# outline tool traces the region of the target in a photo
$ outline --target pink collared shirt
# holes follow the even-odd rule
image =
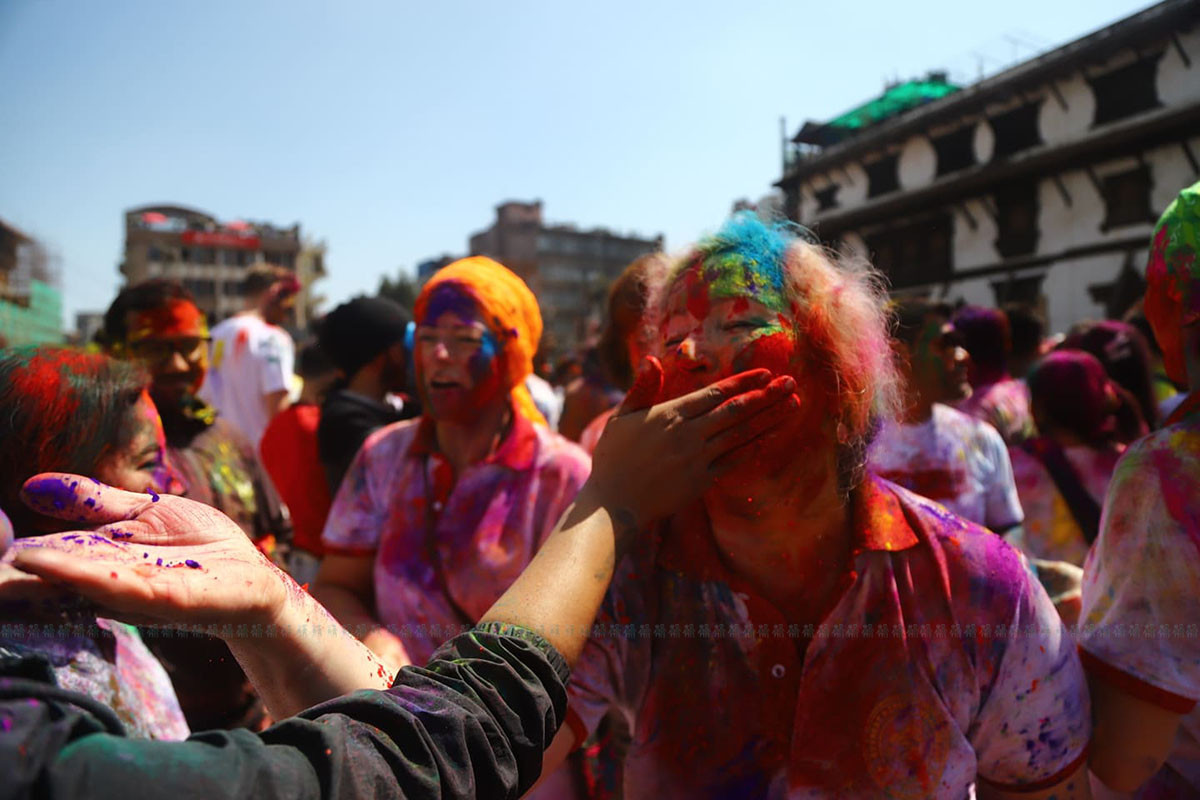
[[[512,428],[493,455],[467,468],[456,478],[448,462],[434,448],[432,421],[425,417],[389,425],[369,435],[351,466],[332,505],[321,540],[329,553],[373,555],[377,618],[399,635],[415,663],[424,663],[441,642],[478,620],[520,574],[574,498],[590,471],[590,457],[566,439],[515,414]]]
[[[1000,538],[895,485],[871,477],[860,491],[856,509],[856,550],[839,599],[822,624],[809,631],[792,625],[765,599],[730,574],[722,564],[702,511],[686,513],[622,561],[590,640],[572,676],[569,719],[578,739],[611,710],[626,717],[633,741],[623,766],[626,798],[699,798],[866,797],[963,798],[978,778],[1012,789],[1052,785],[1081,764],[1090,732],[1089,704],[1083,674],[1073,643],[1044,592],[1015,550]]]

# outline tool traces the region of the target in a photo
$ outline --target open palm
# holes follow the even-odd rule
[[[271,622],[284,603],[290,582],[261,554],[232,520],[209,506],[182,498],[126,492],[77,475],[50,473],[31,477],[23,491],[25,502],[40,513],[77,523],[83,530],[19,539],[13,544],[16,568],[66,585],[99,606],[101,614],[138,624],[173,625],[262,624]]]

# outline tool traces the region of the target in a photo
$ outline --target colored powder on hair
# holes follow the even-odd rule
[[[207,319],[192,301],[180,298],[174,298],[162,307],[132,313],[132,318],[127,339],[132,342],[151,337],[194,336],[208,336]]]

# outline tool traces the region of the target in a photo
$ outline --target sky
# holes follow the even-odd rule
[[[962,0],[787,2],[482,2],[426,3],[304,0],[189,3],[134,0],[0,0],[0,217],[44,242],[60,257],[67,330],[80,310],[103,310],[118,290],[124,209],[151,203],[182,204],[218,217],[301,225],[303,234],[327,242],[329,276],[316,287],[330,305],[376,288],[380,279],[442,253],[465,254],[467,236],[488,226],[500,201],[542,199],[546,221],[664,236],[673,250],[720,225],[735,199],[762,197],[780,176],[780,117],[791,135],[805,119],[825,120],[879,94],[887,80],[914,78],[943,67],[962,81],[1086,34],[1149,5],[1128,0],[966,2]]]

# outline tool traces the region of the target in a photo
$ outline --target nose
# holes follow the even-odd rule
[[[677,345],[675,353],[676,357],[685,369],[694,370],[701,370],[709,368],[712,364],[712,360],[707,350],[705,339],[698,329],[689,334]]]
[[[166,365],[170,372],[185,372],[190,371],[190,366],[182,354],[178,350],[173,350],[167,361]]]

